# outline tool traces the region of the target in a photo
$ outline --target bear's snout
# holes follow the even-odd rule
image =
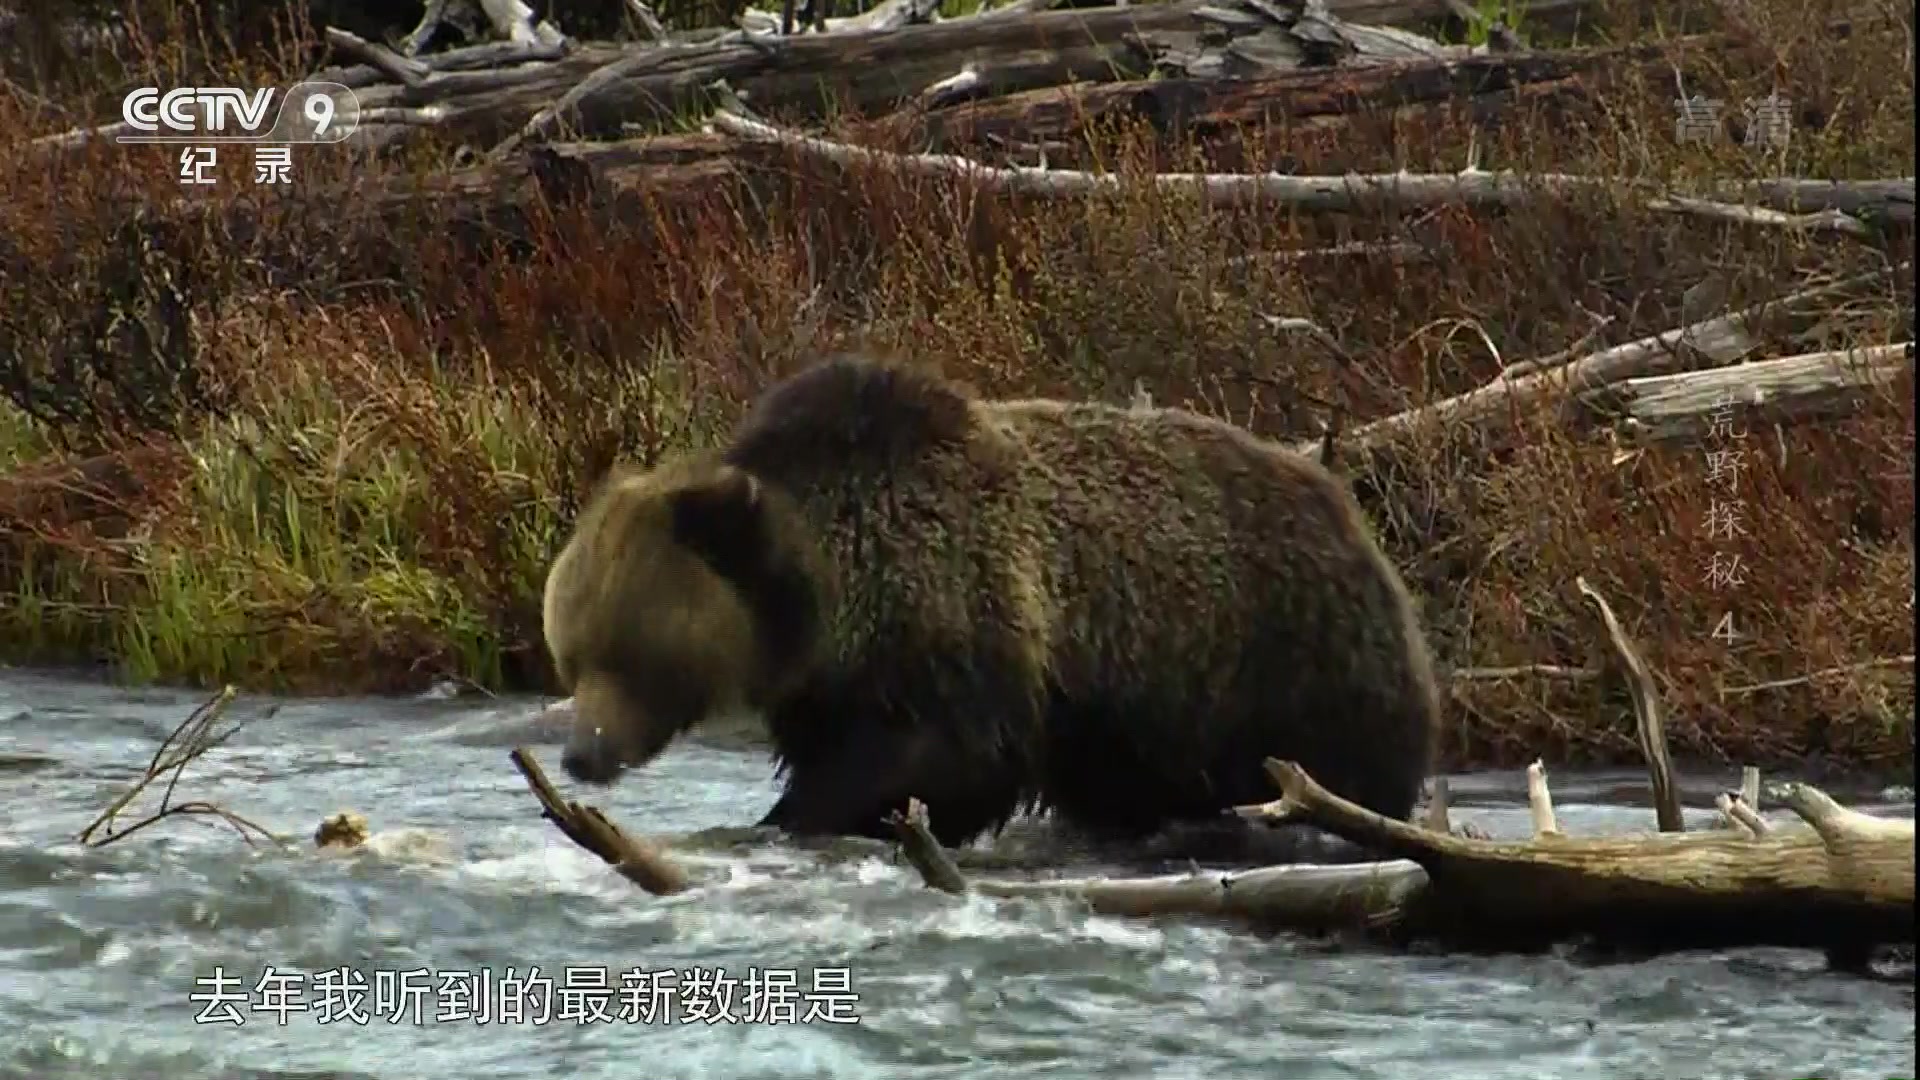
[[[624,767],[615,756],[597,747],[583,749],[569,745],[563,752],[561,762],[564,771],[575,780],[583,783],[610,784],[624,771]]]

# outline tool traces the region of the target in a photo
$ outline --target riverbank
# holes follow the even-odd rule
[[[431,186],[430,165],[358,161],[299,146],[292,186],[263,195],[234,155],[191,213],[159,210],[182,195],[175,153],[107,144],[49,165],[23,142],[74,121],[13,101],[6,131],[0,455],[0,660],[23,664],[109,662],[125,679],[327,693],[410,691],[449,678],[509,690],[543,685],[537,606],[544,571],[582,494],[614,457],[644,461],[718,438],[760,386],[825,348],[860,344],[927,357],[989,392],[1188,404],[1283,441],[1315,439],[1336,406],[1348,427],[1483,385],[1516,362],[1619,344],[1820,283],[1882,270],[1907,239],[1860,240],[1652,210],[1626,186],[1776,176],[1881,177],[1911,172],[1914,108],[1897,28],[1835,36],[1824,13],[1762,3],[1776,65],[1688,55],[1708,94],[1729,102],[1766,95],[1779,71],[1798,122],[1783,149],[1679,137],[1671,81],[1622,74],[1585,105],[1421,106],[1210,134],[1082,130],[1050,163],[1121,171],[1454,172],[1465,166],[1620,178],[1590,198],[1526,200],[1503,209],[1366,207],[1342,215],[1200,205],[1186,193],[1144,184],[1073,200],[983,195],[958,183],[764,153],[753,170],[699,158],[725,137],[680,134],[652,187],[625,200],[509,203],[480,173],[403,198],[404,170]],[[1633,446],[1549,407],[1469,431],[1436,431],[1349,469],[1394,556],[1420,597],[1454,690],[1448,766],[1637,762],[1625,692],[1591,672],[1605,653],[1576,575],[1604,593],[1660,675],[1676,755],[1773,767],[1818,762],[1910,777],[1913,757],[1913,385],[1911,371],[1839,416]],[[1911,268],[1854,291],[1814,322],[1754,331],[1749,360],[1886,344],[1911,337]],[[1273,329],[1265,316],[1309,319],[1338,340],[1341,360],[1308,335]],[[885,149],[886,126],[841,121],[828,134]],[[197,71],[258,78],[259,62],[207,55]],[[201,85],[182,68],[148,73],[151,85]],[[1652,43],[1698,27],[1619,34]]]

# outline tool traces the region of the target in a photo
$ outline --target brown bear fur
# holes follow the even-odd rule
[[[576,696],[578,722],[562,761],[574,778],[605,783],[659,753],[673,736],[719,710],[754,709],[766,716],[785,790],[763,822],[799,834],[886,836],[885,814],[918,796],[942,842],[955,845],[1000,827],[1025,807],[1044,808],[1096,835],[1134,837],[1276,795],[1261,766],[1267,756],[1297,760],[1333,792],[1395,819],[1409,816],[1429,768],[1439,703],[1427,649],[1406,591],[1343,483],[1314,462],[1193,412],[1046,401],[983,401],[930,372],[844,355],[828,359],[772,387],[725,446],[646,472],[620,472],[602,487],[551,570],[545,598],[545,632],[561,683]]]

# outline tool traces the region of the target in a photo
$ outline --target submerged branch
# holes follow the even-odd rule
[[[232,738],[247,722],[237,721],[223,728],[216,727],[236,694],[235,687],[227,686],[193,711],[162,741],[140,777],[77,835],[77,842],[90,847],[100,848],[175,816],[214,817],[230,826],[251,846],[255,835],[284,846],[285,841],[263,827],[242,816],[204,799],[175,803],[172,799],[187,766]],[[157,809],[124,829],[113,828],[119,816],[162,775],[168,778]]]
[[[542,806],[542,817],[554,823],[569,840],[608,863],[620,874],[653,895],[671,895],[684,891],[690,883],[687,874],[654,845],[625,833],[597,808],[564,799],[550,782],[529,749],[522,747],[510,751],[510,758]]]

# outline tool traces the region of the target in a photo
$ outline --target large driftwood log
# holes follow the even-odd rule
[[[1721,832],[1668,833],[1635,837],[1577,838],[1557,835],[1513,843],[1462,839],[1381,818],[1324,790],[1294,764],[1270,761],[1267,768],[1282,789],[1281,814],[1305,820],[1385,855],[1412,860],[1425,868],[1431,882],[1414,914],[1426,931],[1463,941],[1544,943],[1586,936],[1611,943],[1646,948],[1684,948],[1760,944],[1844,949],[1914,941],[1914,828],[1912,820],[1881,819],[1842,810],[1821,792],[1803,785],[1788,785],[1782,797],[1812,828],[1781,828],[1757,838]]]

